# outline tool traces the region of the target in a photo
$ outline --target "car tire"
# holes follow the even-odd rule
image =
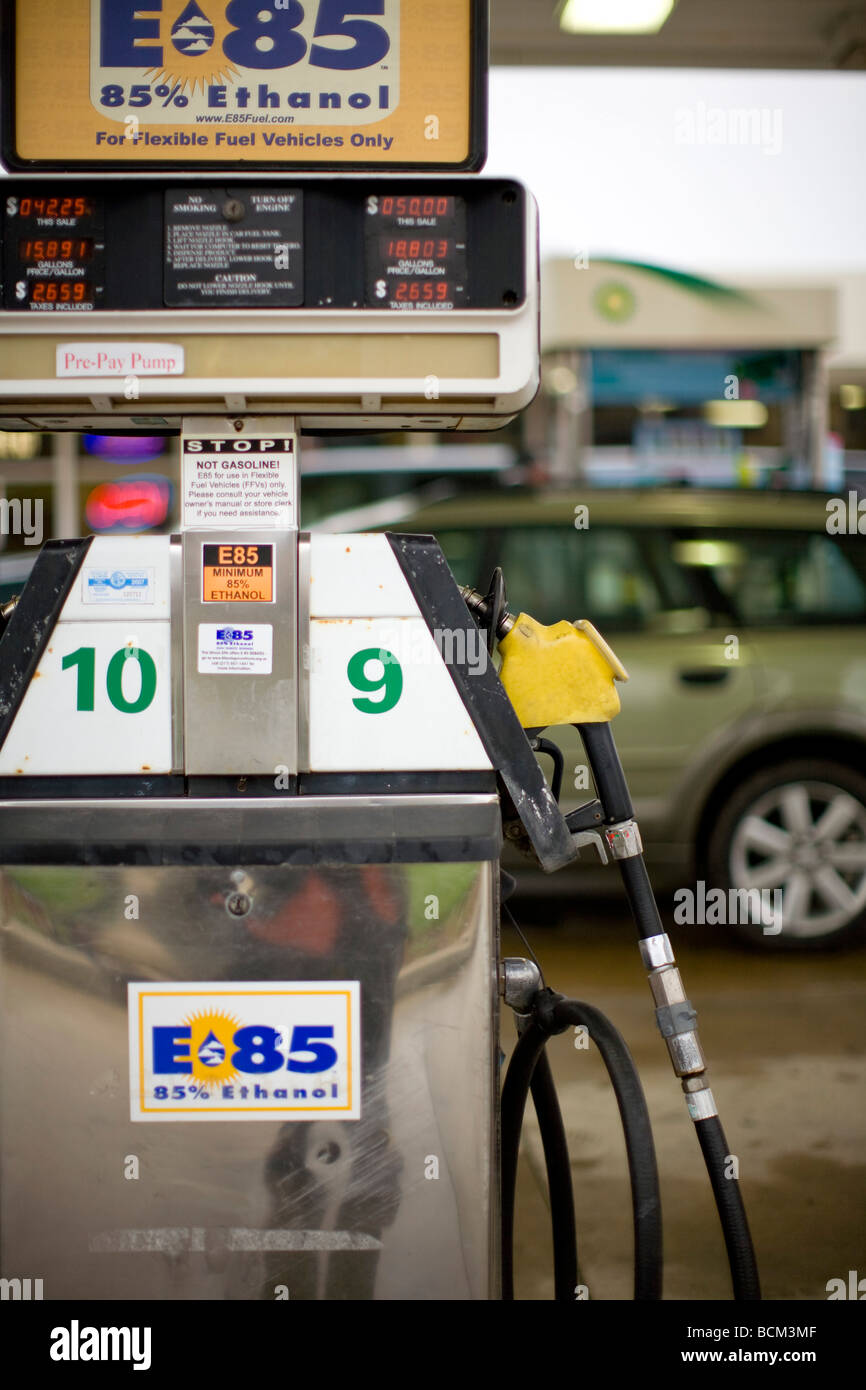
[[[724,890],[727,928],[749,942],[774,950],[828,949],[849,944],[866,933],[866,777],[855,770],[828,759],[786,761],[758,772],[731,793],[718,810],[706,846],[707,894],[712,886]],[[732,899],[730,889],[765,889],[759,914],[755,897],[748,911],[742,893]]]

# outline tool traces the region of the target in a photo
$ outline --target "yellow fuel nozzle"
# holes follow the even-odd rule
[[[588,621],[561,622],[545,627],[527,614],[519,614],[499,643],[502,660],[500,678],[523,727],[533,729],[556,725],[608,722],[620,711],[620,700],[614,682],[628,680],[628,674],[608,644]]]

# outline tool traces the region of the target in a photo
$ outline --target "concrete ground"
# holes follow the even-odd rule
[[[712,1085],[730,1151],[739,1161],[740,1182],[759,1262],[764,1299],[826,1300],[828,1281],[866,1267],[866,948],[833,953],[773,954],[733,943],[713,927],[673,927],[669,913],[664,915],[688,995],[695,1007]],[[518,895],[510,903],[553,989],[601,1008],[625,1037],[641,1073],[654,1130],[663,1202],[666,1300],[731,1299],[731,1289],[723,1240],[699,1146],[656,1022],[631,918],[618,904],[581,900],[579,915],[569,904],[523,902]],[[548,1049],[564,1116],[572,1159],[581,1277],[596,1301],[632,1298],[632,1224],[625,1151],[615,1099],[596,1049],[576,1050],[572,1032],[552,1040]],[[514,1296],[525,1301],[553,1298],[549,1212],[541,1144],[530,1102],[519,1164]],[[526,948],[511,930],[503,937],[503,954],[526,956]],[[503,1010],[502,1046],[509,1054],[514,1040],[513,1018]]]

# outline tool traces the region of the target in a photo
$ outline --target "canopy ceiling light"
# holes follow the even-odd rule
[[[671,13],[676,0],[565,0],[559,15],[559,26],[565,33],[655,33],[659,31]]]
[[[768,417],[768,409],[762,402],[750,399],[734,400],[710,400],[703,405],[703,417],[709,424],[721,428],[744,429],[759,429],[766,424]]]

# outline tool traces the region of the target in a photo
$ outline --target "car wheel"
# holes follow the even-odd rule
[[[819,949],[847,943],[866,930],[866,777],[840,764],[820,759],[785,762],[757,773],[736,790],[721,807],[708,840],[706,861],[709,884],[725,890],[728,927],[740,936],[773,949]],[[748,909],[745,893],[730,890],[760,890],[760,911],[754,892]]]

